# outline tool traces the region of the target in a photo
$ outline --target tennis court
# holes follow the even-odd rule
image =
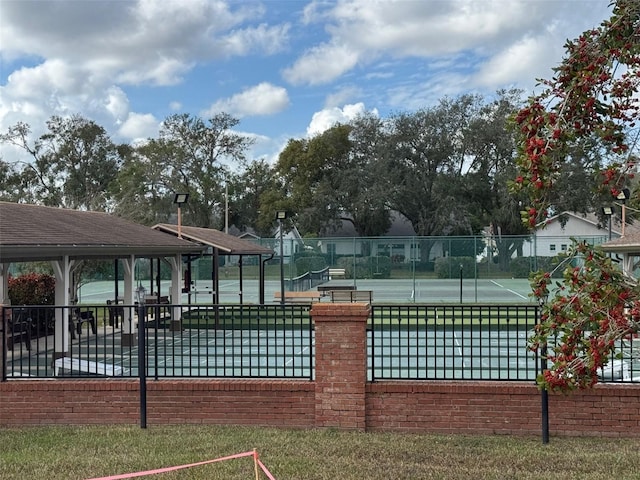
[[[531,331],[524,328],[501,329],[497,328],[470,329],[439,326],[415,329],[369,329],[367,335],[367,377],[369,381],[401,379],[428,380],[509,380],[534,381],[537,371],[537,361],[534,353],[527,350],[527,338]],[[146,375],[151,378],[181,377],[186,378],[285,378],[314,379],[315,338],[313,330],[307,327],[300,329],[188,329],[177,333],[164,330],[146,329]],[[107,326],[107,332],[82,336],[72,343],[65,368],[54,368],[52,340],[40,339],[37,349],[10,351],[7,360],[7,377],[80,377],[97,375],[138,377],[138,346],[122,346],[120,333]],[[624,358],[614,360],[602,372],[601,378],[606,381],[640,381],[639,346],[620,343],[618,349]]]
[[[527,303],[533,301],[529,296],[531,289],[528,279],[465,279],[461,280],[445,279],[363,279],[350,280],[332,280],[322,285],[326,287],[349,285],[361,290],[369,290],[373,292],[373,300],[377,303],[432,303],[436,302],[491,303]],[[240,297],[244,303],[259,304],[258,280],[244,280],[241,290],[239,280],[220,280],[220,304],[233,304],[240,303]],[[114,282],[100,281],[83,285],[80,291],[79,302],[87,304],[103,303],[114,298],[115,287]],[[198,280],[190,297],[191,303],[204,304],[212,303],[212,281]],[[280,290],[280,281],[268,279],[265,283],[265,303],[274,303],[274,293]],[[160,286],[163,294],[169,293],[170,281],[163,281]],[[183,293],[182,304],[189,302],[189,295]],[[124,284],[120,281],[119,292],[124,292]],[[150,291],[151,286],[142,284]]]
[[[294,378],[313,379],[315,348],[314,330],[305,329],[257,329],[185,330],[181,332],[147,329],[146,344],[146,371],[148,377],[195,377]],[[535,358],[526,348],[527,331],[510,331],[507,336],[503,331],[470,331],[463,329],[426,329],[417,331],[367,331],[369,379],[507,379],[530,380],[535,379]],[[84,335],[72,343],[69,357],[80,361],[62,370],[53,371],[51,361],[53,349],[33,349],[18,355],[14,352],[7,364],[8,377],[25,376],[47,377],[54,376],[83,376],[107,371],[109,376],[138,377],[138,346],[123,346],[117,331],[93,336]]]

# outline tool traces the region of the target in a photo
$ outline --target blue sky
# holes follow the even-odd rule
[[[53,115],[82,114],[103,126],[117,142],[133,142],[156,136],[163,118],[174,113],[188,113],[206,118],[222,110],[241,120],[237,130],[256,139],[249,157],[274,161],[288,139],[310,136],[368,110],[382,116],[431,106],[443,97],[475,92],[490,96],[498,89],[517,87],[533,93],[537,78],[552,76],[552,69],[562,58],[565,40],[595,26],[610,15],[609,0],[274,0],[254,1],[188,0],[0,0],[0,132],[19,121],[31,124],[34,136],[43,133],[46,120]],[[1,155],[6,162],[20,159],[20,153],[4,144]]]

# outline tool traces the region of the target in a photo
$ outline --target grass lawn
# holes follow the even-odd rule
[[[555,479],[638,479],[640,474],[640,439],[552,438],[550,444],[543,446],[540,439],[505,436],[459,436],[342,432],[331,430],[294,430],[263,428],[200,426],[151,426],[145,431],[136,426],[91,426],[87,427],[36,427],[3,429],[0,447],[0,479],[27,479],[34,480],[79,479],[120,474],[204,461],[256,449],[262,461],[276,479],[341,479]],[[141,478],[176,479],[256,479],[251,457]]]

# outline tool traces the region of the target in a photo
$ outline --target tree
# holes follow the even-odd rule
[[[15,202],[26,197],[22,184],[21,172],[15,168],[15,165],[6,162],[0,159],[0,200]]]
[[[332,181],[343,173],[349,162],[351,151],[351,143],[349,139],[350,127],[346,125],[338,125],[310,139],[291,139],[281,153],[275,168],[283,201],[278,205],[272,202],[271,206],[280,209],[285,209],[296,214],[296,224],[303,235],[309,233],[317,234],[328,225],[337,224],[343,209],[340,203],[340,187]],[[266,212],[271,219],[275,218],[274,211]],[[264,198],[276,198],[275,192]]]
[[[128,160],[119,179],[119,201],[128,206],[126,212],[132,212],[131,205],[143,205],[147,207],[145,221],[167,221],[173,210],[172,204],[174,193],[186,193],[190,195],[188,203],[182,206],[183,223],[206,228],[222,228],[225,187],[231,169],[244,164],[246,151],[253,141],[232,131],[239,121],[225,113],[220,113],[207,120],[186,114],[168,116],[163,123],[159,138],[149,140],[143,145],[137,148]]]
[[[342,211],[341,220],[350,222],[359,236],[366,237],[384,235],[389,229],[391,225],[389,200],[383,179],[386,175],[384,160],[384,152],[387,147],[384,123],[380,118],[370,112],[359,116],[350,122],[350,128],[349,137],[351,145],[350,159],[341,170],[333,173],[332,182],[338,190],[340,207]]]
[[[566,42],[566,57],[556,69],[552,80],[541,80],[544,90],[530,99],[527,106],[518,113],[515,120],[522,138],[518,165],[520,172],[512,186],[514,191],[525,193],[529,200],[528,208],[522,211],[523,220],[532,228],[554,211],[564,164],[575,159],[570,149],[589,141],[589,151],[599,150],[608,157],[608,165],[597,171],[599,180],[595,186],[596,191],[608,190],[615,199],[623,187],[629,186],[629,176],[635,168],[638,160],[638,132],[636,124],[640,111],[640,100],[637,94],[640,81],[640,40],[638,34],[640,27],[640,3],[636,0],[618,0],[614,5],[612,17],[598,27],[585,32],[575,40]]]
[[[274,169],[264,160],[255,160],[249,164],[245,170],[232,178],[230,185],[230,196],[236,200],[231,203],[236,206],[230,211],[230,223],[241,229],[252,226],[258,235],[265,237],[271,237],[273,233],[273,220],[275,216],[275,211],[263,225],[260,221],[261,213],[264,207],[262,202],[266,193],[277,188],[277,183]]]
[[[528,208],[522,212],[523,221],[532,228],[553,211],[563,170],[569,161],[581,161],[582,157],[571,154],[574,148],[589,145],[591,150],[599,150],[607,157],[607,164],[600,169],[592,185],[597,193],[605,191],[615,198],[623,187],[629,186],[638,158],[638,133],[636,125],[640,108],[640,3],[636,0],[618,0],[614,5],[611,18],[566,44],[567,56],[555,70],[555,77],[542,83],[546,88],[542,93],[531,98],[515,119],[521,135],[521,151],[517,161],[520,173],[512,185],[513,191],[526,194],[530,202]],[[565,390],[588,387],[597,382],[597,371],[614,356],[615,342],[638,330],[640,314],[640,296],[636,281],[619,270],[599,249],[578,243],[570,252],[571,256],[580,258],[584,265],[565,269],[564,282],[556,285],[557,292],[549,302],[550,272],[539,272],[532,282],[533,296],[544,304],[541,322],[530,342],[531,349],[543,348],[551,339],[549,359],[553,365],[537,380],[543,388]]]
[[[460,180],[468,166],[465,161],[465,155],[469,146],[469,129],[472,119],[477,117],[480,106],[480,97],[465,95],[455,99],[443,99],[437,106],[412,113],[402,113],[391,117],[386,164],[391,208],[400,212],[411,222],[417,234],[421,236],[473,234],[471,217],[467,203],[460,192]]]
[[[515,176],[514,158],[516,153],[516,137],[509,121],[522,105],[522,93],[519,89],[499,92],[494,100],[481,106],[477,117],[471,122],[469,132],[469,146],[466,153],[469,171],[459,181],[460,192],[467,201],[474,233],[488,226],[495,250],[492,254],[496,254],[502,269],[507,270],[514,254],[520,255],[527,229],[522,223],[519,215],[521,198],[511,195],[506,186],[508,181]]]
[[[53,116],[47,123],[48,132],[42,135],[31,145],[29,141],[30,127],[24,123],[19,123],[9,128],[7,133],[0,136],[0,141],[13,144],[23,149],[32,157],[31,161],[23,164],[23,170],[20,178],[30,198],[48,205],[84,210],[96,210],[105,211],[109,208],[110,200],[109,190],[111,183],[116,176],[120,163],[117,148],[103,128],[92,121],[78,115],[67,118]]]
[[[296,224],[303,234],[321,235],[334,228],[339,228],[343,221],[351,223],[359,236],[372,236],[384,234],[390,226],[388,200],[382,180],[385,174],[381,160],[381,150],[387,142],[382,132],[383,122],[371,113],[357,118],[348,124],[339,124],[310,139],[291,140],[280,156],[276,168],[280,181],[280,186],[263,199],[276,199],[278,188],[284,197],[284,203],[280,206],[296,213]]]
[[[552,299],[545,304],[534,335],[529,340],[530,348],[535,351],[545,348],[550,349],[546,357],[553,365],[538,376],[537,383],[543,389],[563,391],[592,387],[598,380],[598,371],[615,356],[616,343],[638,332],[640,317],[640,288],[636,280],[622,272],[601,249],[584,243],[575,243],[567,252],[565,264],[571,265],[564,270],[563,282],[555,282]],[[551,293],[551,272],[538,272],[532,280],[533,294],[537,299],[546,299]],[[572,266],[571,260],[580,259],[581,266]]]

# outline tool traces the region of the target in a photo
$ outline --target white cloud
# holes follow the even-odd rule
[[[359,57],[358,52],[345,45],[329,44],[324,44],[313,48],[308,51],[294,63],[292,67],[287,68],[282,72],[285,79],[294,85],[299,85],[303,84],[316,85],[327,83],[333,80],[351,69],[358,63]]]
[[[33,0],[2,2],[0,21],[0,59],[7,62],[27,60],[20,68],[10,74],[0,89],[0,132],[21,120],[33,125],[34,137],[42,133],[47,119],[54,115],[82,114],[122,135],[138,135],[149,130],[155,121],[152,114],[131,114],[125,86],[169,86],[179,84],[194,67],[214,60],[249,54],[271,55],[284,49],[288,40],[289,25],[254,24],[265,12],[265,7],[255,3],[239,3],[216,0],[134,0],[127,1],[95,0],[91,2]],[[289,99],[274,87],[271,99],[258,104],[257,111],[264,114],[282,107]]]
[[[260,115],[269,115],[280,112],[289,106],[289,98],[286,88],[276,86],[266,82],[264,82],[247,89],[227,99],[221,100],[215,103],[205,112],[205,116],[210,116],[216,113],[225,112],[238,117],[242,117]]]
[[[346,105],[342,108],[336,107],[324,109],[318,112],[314,113],[311,122],[307,128],[307,136],[311,137],[319,134],[325,131],[339,123],[346,123],[365,113],[366,111],[364,104],[360,102],[355,104]],[[371,112],[376,115],[379,113],[375,109]]]
[[[114,120],[117,123],[123,121],[127,116],[129,112],[129,103],[125,93],[119,88],[114,86],[107,89],[106,94],[107,92],[106,98],[104,103],[104,107]]]
[[[151,137],[157,137],[159,130],[159,123],[153,115],[149,114],[142,114],[131,112],[119,128],[118,133],[121,137],[131,139],[133,143],[139,142]]]
[[[282,50],[288,40],[288,33],[290,26],[286,24],[272,27],[262,24],[254,28],[248,28],[231,32],[228,36],[222,38],[219,44],[224,50],[227,56],[236,55],[245,55],[254,50],[261,51],[267,54],[274,54]]]
[[[330,108],[345,104],[354,98],[362,95],[362,89],[355,85],[348,85],[350,86],[345,86],[332,93],[327,96],[324,104],[325,108]]]
[[[317,85],[330,82],[359,66],[367,66],[382,58],[422,58],[432,61],[448,55],[472,52],[491,61],[493,56],[501,57],[510,46],[529,42],[546,44],[550,34],[549,25],[558,16],[567,19],[561,29],[556,30],[551,41],[561,46],[573,23],[581,25],[575,33],[583,29],[585,18],[593,18],[593,26],[606,16],[607,5],[587,1],[559,2],[527,0],[482,0],[433,1],[345,0],[336,2],[314,2],[304,10],[304,21],[309,24],[317,22],[328,22],[325,28],[329,35],[328,39],[304,52],[283,74],[285,79],[295,85]],[[530,74],[530,68],[512,69],[512,75]],[[523,78],[519,77],[507,79],[512,82]],[[520,63],[530,60],[526,57],[519,59]],[[502,70],[506,79],[507,70]],[[497,57],[495,63],[502,62]]]

